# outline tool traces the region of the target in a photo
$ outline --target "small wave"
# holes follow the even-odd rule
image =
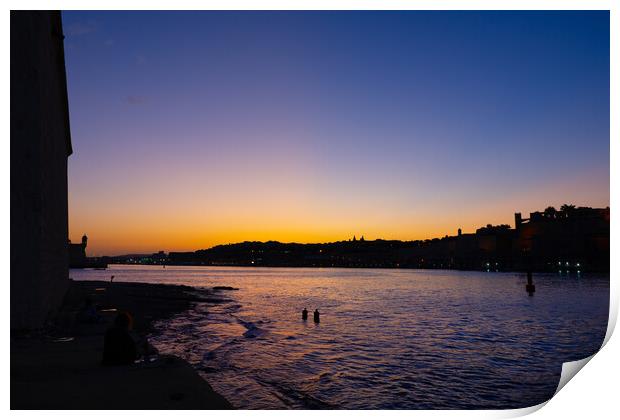
[[[245,327],[246,331],[243,333],[243,337],[248,338],[256,338],[265,334],[266,331],[258,327],[254,322],[246,321],[240,318],[236,317],[238,323]]]
[[[291,408],[314,409],[335,409],[336,407],[306,392],[288,385],[284,384],[279,381],[274,381],[255,379],[259,383],[266,385],[272,388],[274,392],[273,395],[289,407]]]
[[[242,307],[242,305],[235,302],[236,303],[229,303],[225,305],[222,306],[222,312],[225,313],[231,314],[239,311]]]
[[[247,338],[256,338],[261,335],[261,330],[260,330],[257,328],[253,329],[250,329],[243,334],[244,337]]]

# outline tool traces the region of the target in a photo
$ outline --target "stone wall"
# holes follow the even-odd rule
[[[59,306],[68,286],[68,246],[67,157],[72,153],[70,135],[61,15],[59,11],[11,11],[10,26],[11,107],[10,111],[11,161],[10,197],[11,201],[11,280],[11,331],[42,328]]]

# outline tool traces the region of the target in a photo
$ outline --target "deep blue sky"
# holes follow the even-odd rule
[[[100,252],[198,247],[242,239],[329,240],[349,235],[414,239],[472,229],[485,223],[510,223],[513,211],[527,212],[566,202],[595,206],[609,206],[609,13],[582,12],[63,12],[72,134],[75,153],[70,159],[70,229],[76,238],[86,230],[100,239]]]

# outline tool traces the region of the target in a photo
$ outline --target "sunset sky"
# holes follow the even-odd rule
[[[526,213],[566,203],[603,208],[609,205],[609,13],[593,12],[63,12],[73,154],[69,159],[69,237],[76,242],[85,232],[89,237],[88,255],[199,249],[223,243],[253,240],[325,242],[363,235],[368,239],[420,239],[472,231],[485,224],[513,223],[514,211]]]

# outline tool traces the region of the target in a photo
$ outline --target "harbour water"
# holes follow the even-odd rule
[[[534,274],[535,294],[530,297],[525,290],[525,275],[516,273],[402,270],[281,268],[133,266],[113,265],[107,270],[71,270],[74,280],[108,280],[113,274],[116,281],[180,284],[198,287],[230,286],[239,289],[218,291],[221,304],[199,303],[189,311],[157,325],[157,332],[149,339],[160,351],[177,354],[192,363],[216,390],[229,399],[237,408],[443,409],[494,408],[518,408],[538,404],[550,398],[556,390],[563,362],[585,358],[599,349],[606,332],[609,303],[609,276],[603,275]],[[312,322],[312,313],[317,307],[322,315],[320,325]],[[301,310],[306,306],[310,314],[308,322],[301,319]]]

